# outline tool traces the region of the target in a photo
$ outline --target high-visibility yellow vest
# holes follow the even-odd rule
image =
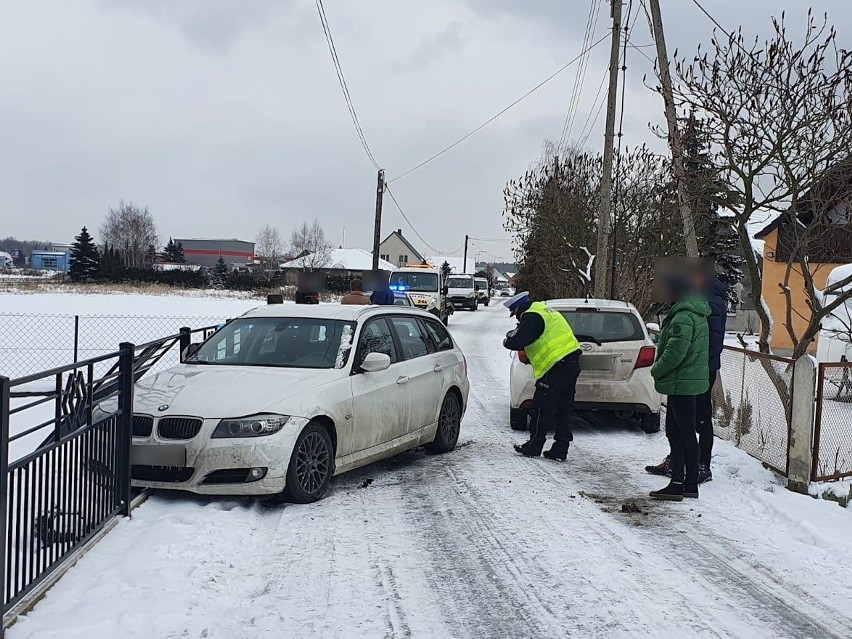
[[[571,353],[579,349],[579,343],[574,334],[572,329],[561,313],[551,310],[543,302],[534,302],[526,312],[540,315],[544,322],[544,331],[538,339],[524,349],[533,368],[535,378],[540,379],[558,362]]]

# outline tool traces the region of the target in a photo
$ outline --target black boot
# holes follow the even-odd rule
[[[514,449],[519,453],[524,456],[529,457],[539,457],[541,454],[541,446],[536,447],[530,443],[532,442],[527,442],[521,445],[514,445]]]
[[[657,500],[676,501],[683,501],[684,497],[684,485],[672,482],[670,482],[668,486],[660,490],[650,492],[650,497]]]
[[[696,499],[699,497],[698,486],[697,484],[691,484],[683,483],[683,497],[688,498],[692,498]]]
[[[543,456],[548,459],[561,462],[565,461],[567,457],[568,447],[563,444],[554,443],[551,448],[543,453]]]
[[[698,484],[702,484],[707,482],[712,481],[712,473],[709,466],[704,464],[700,464],[698,472]]]
[[[658,465],[650,465],[645,467],[646,472],[653,475],[671,477],[671,460],[669,455]]]

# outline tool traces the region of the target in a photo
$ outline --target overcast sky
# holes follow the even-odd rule
[[[331,241],[353,247],[371,248],[376,177],[348,118],[313,0],[3,0],[0,15],[0,236],[68,242],[84,223],[97,232],[107,208],[123,198],[150,207],[164,241],[170,236],[253,238],[259,226],[272,223],[286,235],[304,220],[320,219]],[[391,180],[484,121],[580,53],[591,0],[325,0],[325,8],[354,103],[373,152]],[[560,137],[574,84],[576,67],[571,67],[536,93],[445,156],[391,185],[400,203],[429,246],[423,246],[386,197],[383,234],[400,227],[423,252],[458,250],[466,233],[482,239],[506,238],[501,225],[502,186],[539,157],[544,140]],[[703,0],[702,4],[727,28],[744,24],[747,34],[766,35],[771,17],[785,8],[791,28],[800,31],[809,4],[838,26],[840,44],[852,43],[852,4],[838,0]],[[647,124],[663,122],[661,100],[642,85],[651,64],[631,49],[628,62],[624,144],[659,144]],[[689,0],[661,0],[670,50],[693,53],[698,42],[709,43],[713,26]],[[571,138],[576,139],[589,115],[607,63],[607,42],[592,51]],[[482,260],[510,257],[509,243],[476,241]],[[631,39],[640,46],[652,42],[641,12]],[[610,27],[608,0],[603,0],[595,41]],[[597,151],[603,141],[602,113],[586,144]]]

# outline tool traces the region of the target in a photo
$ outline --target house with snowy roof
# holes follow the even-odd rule
[[[763,242],[762,261],[763,297],[776,327],[772,332],[771,347],[775,350],[788,350],[793,348],[792,338],[782,325],[786,322],[788,291],[791,299],[793,329],[800,335],[811,319],[810,300],[801,263],[806,262],[816,290],[824,289],[831,273],[835,268],[852,262],[852,172],[843,169],[849,168],[847,163],[838,163],[836,172],[831,170],[817,186],[805,194],[795,206],[778,215],[753,236]],[[812,344],[810,350],[816,350],[816,344]]]

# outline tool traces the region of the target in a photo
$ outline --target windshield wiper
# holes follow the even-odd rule
[[[603,343],[593,336],[581,334],[575,334],[575,337],[580,341],[592,342],[601,347]]]

